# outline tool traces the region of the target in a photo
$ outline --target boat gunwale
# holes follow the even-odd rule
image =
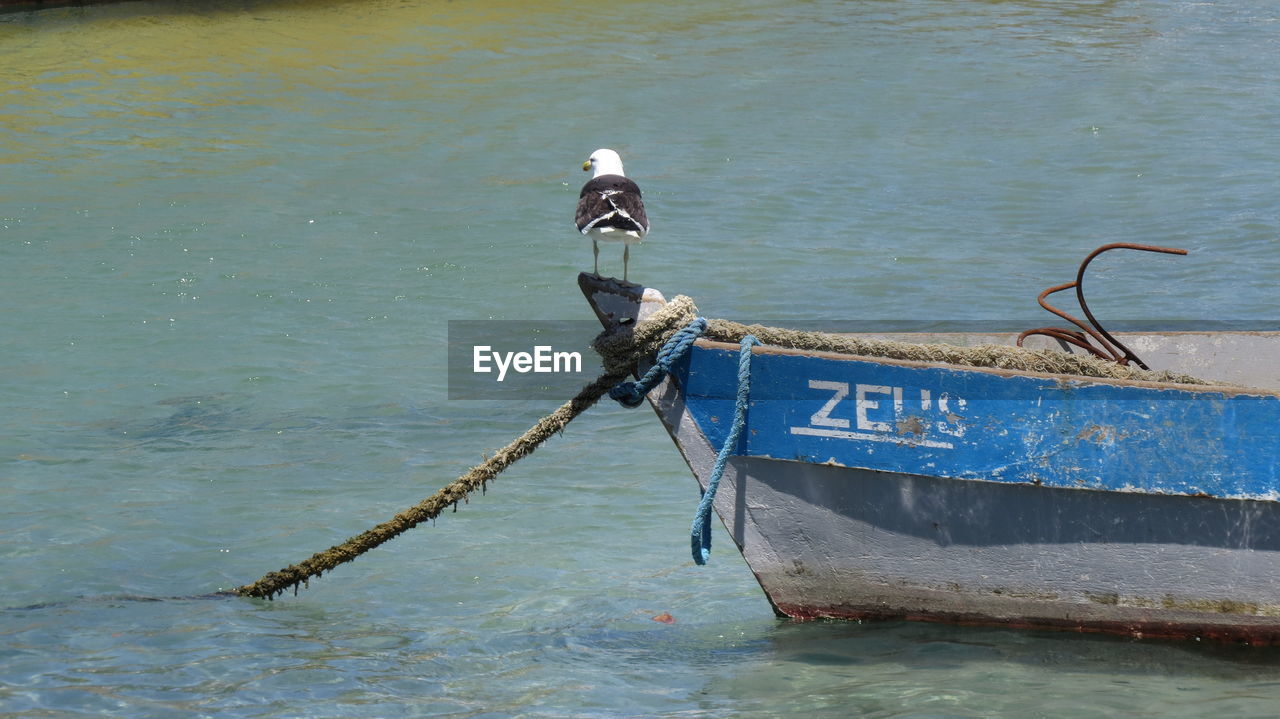
[[[826,359],[858,361],[907,367],[974,371],[1004,377],[1025,377],[1073,382],[1082,385],[1128,386],[1162,390],[1176,390],[1200,393],[1213,393],[1232,396],[1280,397],[1280,391],[1232,384],[1193,384],[1131,379],[1110,378],[969,365],[841,353],[827,350],[803,350],[763,344],[752,347],[752,354],[771,354],[791,356],[806,356]],[[740,351],[740,344],[704,338],[699,338],[695,344],[701,348],[734,351]]]

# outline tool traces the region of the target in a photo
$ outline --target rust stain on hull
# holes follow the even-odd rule
[[[1143,640],[1189,640],[1241,644],[1260,647],[1280,646],[1280,621],[1247,625],[1235,625],[1206,622],[1173,622],[1154,619],[1146,620],[1109,620],[1093,619],[1083,620],[1047,617],[1000,618],[976,613],[911,611],[886,608],[820,607],[776,603],[772,604],[778,614],[795,620],[838,619],[865,621],[905,621],[939,623],[963,626],[1002,627],[1023,630],[1046,630],[1121,636]]]

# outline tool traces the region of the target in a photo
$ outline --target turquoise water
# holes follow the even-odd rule
[[[1106,241],[1184,246],[1187,258],[1109,254],[1091,269],[1091,298],[1103,318],[1273,321],[1278,312],[1280,128],[1280,11],[1271,2],[979,1],[521,3],[414,0],[267,2],[140,2],[0,16],[0,717],[414,717],[812,716],[943,717],[1272,716],[1280,693],[1280,656],[1276,652],[914,624],[796,623],[778,620],[722,532],[709,567],[693,567],[685,539],[698,495],[683,462],[648,411],[598,406],[468,504],[275,602],[190,598],[243,584],[361,531],[425,497],[532,424],[553,402],[448,401],[444,345],[448,320],[591,319],[573,281],[592,256],[570,225],[585,156],[601,145],[616,148],[645,191],[654,231],[631,255],[631,278],[695,298],[706,315],[787,322],[1000,320],[1027,327],[1046,324],[1035,293],[1072,277],[1081,256]],[[620,272],[620,249],[603,248],[602,271]]]

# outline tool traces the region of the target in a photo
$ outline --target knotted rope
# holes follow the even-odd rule
[[[674,334],[662,347],[658,352],[654,363],[639,380],[621,382],[609,390],[609,397],[630,408],[639,406],[648,392],[666,377],[670,370],[672,363],[684,355],[696,339],[706,330],[707,322],[704,318],[697,317],[688,325]]]

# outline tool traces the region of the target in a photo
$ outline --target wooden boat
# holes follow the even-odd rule
[[[758,346],[752,350],[745,428],[724,472],[713,506],[779,616],[928,621],[1271,644],[1280,643],[1280,370],[1272,360],[1280,349],[1280,332],[1148,332],[1123,336],[1154,365],[1237,386],[1106,379]],[[740,346],[700,338],[647,397],[704,490],[733,416]],[[666,302],[658,291],[583,274],[579,284],[606,328],[640,322]],[[1012,343],[1014,336],[949,334],[894,337],[920,343]]]

